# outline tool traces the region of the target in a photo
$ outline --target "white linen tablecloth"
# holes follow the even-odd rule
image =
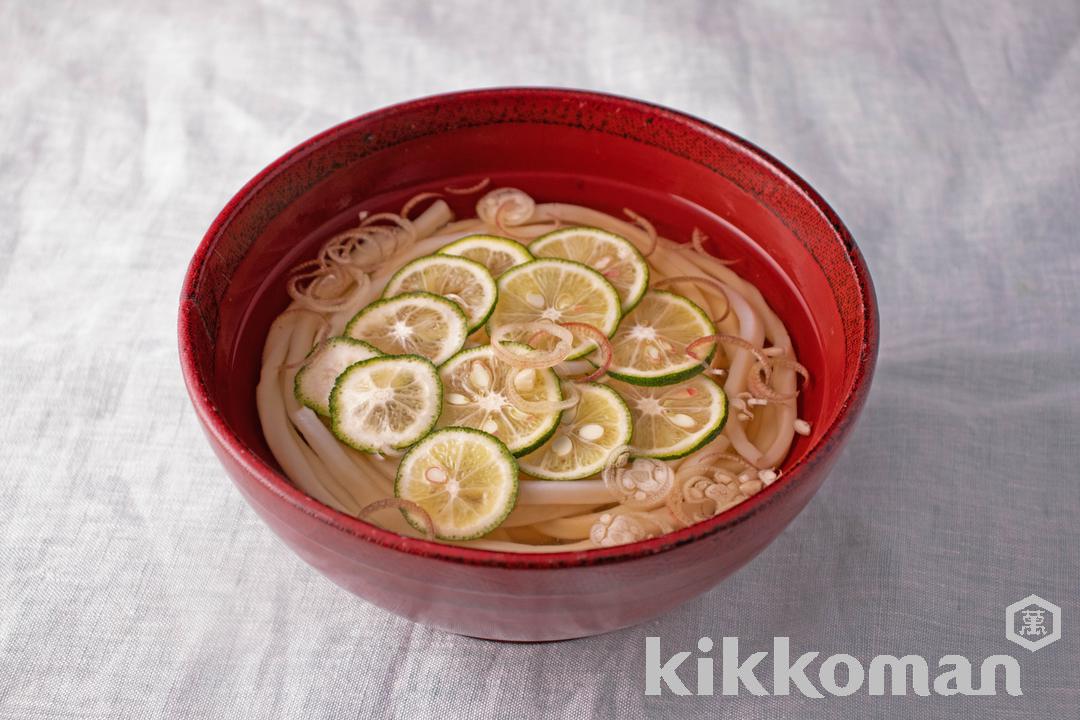
[[[839,717],[1075,718],[1080,701],[1080,521],[1080,330],[1080,4],[1072,0],[1039,3],[689,2],[208,2],[6,0],[0,3],[0,513],[0,718],[332,718]],[[565,85],[635,96],[705,117],[762,145],[807,178],[838,209],[862,247],[877,284],[883,325],[879,370],[863,419],[826,486],[793,525],[754,562],[712,592],[647,625],[581,641],[536,646],[487,643],[418,627],[353,598],[305,566],[272,536],[229,483],[197,427],[178,369],[174,323],[182,273],[205,228],[230,195],[272,158],[330,124],[396,101],[461,88],[513,84]],[[846,697],[645,697],[644,636],[662,636],[666,654],[692,649],[700,636],[738,635],[745,649],[767,649],[782,634],[798,649],[869,657],[881,653],[1013,655],[1021,662],[1023,697]],[[1062,606],[1063,639],[1033,654],[1005,640],[1004,608],[1032,592]]]

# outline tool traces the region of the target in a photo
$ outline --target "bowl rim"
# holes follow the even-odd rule
[[[376,109],[340,123],[305,140],[274,160],[244,185],[219,212],[201,240],[186,271],[181,292],[178,325],[180,362],[186,388],[199,419],[214,441],[260,485],[275,497],[332,529],[391,550],[435,560],[468,565],[537,570],[610,564],[667,552],[746,522],[792,489],[829,448],[846,436],[868,393],[878,352],[878,312],[874,287],[862,254],[837,213],[805,180],[765,150],[731,132],[692,115],[653,103],[614,94],[568,88],[511,86],[456,91],[418,98]],[[746,500],[705,521],[643,541],[611,547],[567,552],[523,553],[476,549],[402,536],[329,507],[303,493],[250,449],[235,433],[210,397],[208,385],[197,367],[188,329],[202,323],[194,298],[202,268],[219,235],[260,186],[289,165],[291,161],[351,131],[356,126],[437,104],[466,102],[493,97],[545,97],[552,100],[574,99],[649,111],[753,158],[803,193],[814,208],[824,216],[842,244],[858,284],[863,308],[863,334],[860,354],[846,399],[816,444],[775,482]]]

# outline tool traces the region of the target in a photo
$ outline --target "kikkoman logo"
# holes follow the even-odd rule
[[[1011,605],[1006,610],[1006,635],[1008,639],[1033,652],[1053,643],[1061,637],[1061,608],[1053,603],[1047,601],[1033,594]]]
[[[810,698],[823,698],[825,693],[837,696],[853,695],[866,687],[869,695],[906,695],[909,691],[916,695],[998,695],[999,680],[1003,681],[1004,691],[1013,696],[1022,695],[1019,663],[1010,655],[991,655],[980,663],[977,688],[973,683],[972,662],[964,656],[951,654],[941,657],[937,662],[932,682],[930,665],[923,656],[911,654],[902,656],[876,655],[867,665],[850,654],[836,654],[824,657],[814,674],[810,668],[821,653],[815,651],[803,653],[793,661],[789,637],[773,638],[771,678],[771,690],[763,682],[768,672],[763,661],[770,653],[760,650],[740,659],[739,637],[724,637],[721,642],[719,684],[722,695],[738,695],[743,689],[753,695],[788,695],[796,691]],[[713,657],[714,643],[710,637],[701,637],[697,644],[696,673],[679,670],[692,654],[689,650],[676,652],[665,661],[662,656],[660,637],[646,637],[645,695],[662,695],[666,690],[677,695],[692,695],[684,679],[693,674],[694,694],[710,696],[715,693],[717,676]],[[816,686],[810,676],[815,674],[817,678]]]

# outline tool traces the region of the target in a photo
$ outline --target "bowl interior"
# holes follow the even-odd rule
[[[508,185],[523,189],[539,201],[561,201],[583,204],[618,215],[628,207],[652,220],[661,234],[684,243],[696,226],[709,235],[708,250],[735,262],[733,269],[757,286],[790,331],[798,355],[813,377],[801,397],[800,415],[812,421],[811,436],[799,439],[784,465],[789,469],[802,462],[841,417],[872,353],[872,290],[851,240],[827,206],[786,169],[751,146],[692,118],[621,98],[548,90],[516,90],[466,93],[402,105],[351,121],[311,140],[270,166],[237,195],[214,223],[190,269],[183,300],[189,323],[181,342],[190,348],[197,389],[244,446],[271,467],[278,467],[261,434],[254,400],[263,342],[271,320],[288,304],[284,279],[290,268],[311,257],[328,236],[355,223],[357,211],[395,211],[415,193],[492,178],[492,187]],[[472,216],[476,197],[446,197],[459,217]]]

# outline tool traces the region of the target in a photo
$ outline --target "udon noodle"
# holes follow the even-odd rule
[[[557,228],[588,225],[625,237],[648,259],[651,287],[673,291],[696,303],[712,320],[717,333],[700,341],[717,349],[704,371],[720,384],[727,396],[729,415],[721,433],[701,448],[677,460],[634,459],[633,447],[619,447],[599,474],[579,480],[540,480],[521,474],[514,508],[498,527],[477,539],[455,542],[471,548],[532,553],[584,550],[636,541],[668,532],[707,519],[748,499],[776,480],[796,433],[807,434],[810,424],[798,418],[798,381],[806,372],[797,362],[789,333],[757,288],[736,274],[726,262],[705,252],[699,230],[684,244],[659,236],[648,220],[627,208],[622,218],[587,207],[563,203],[537,203],[520,189],[496,188],[479,197],[473,218],[456,219],[440,193],[423,193],[406,204],[400,213],[362,214],[357,225],[328,239],[314,259],[297,266],[287,283],[291,304],[273,322],[266,338],[257,393],[258,414],[267,443],[285,474],[297,488],[327,506],[409,537],[434,537],[432,519],[415,503],[393,498],[400,451],[360,452],[337,439],[325,419],[300,403],[293,392],[296,375],[309,353],[324,339],[342,334],[350,318],[381,296],[395,270],[468,235],[485,234],[509,237],[524,245]],[[587,375],[604,383],[604,369],[579,360],[562,362],[554,368],[566,386]],[[487,181],[470,188],[445,188],[451,196],[485,190]],[[471,335],[465,347],[489,342],[482,329]],[[411,525],[402,510],[421,522]]]

